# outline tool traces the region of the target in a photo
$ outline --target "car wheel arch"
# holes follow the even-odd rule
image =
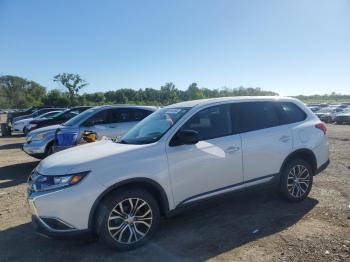
[[[117,190],[121,188],[129,187],[140,188],[144,189],[153,195],[158,203],[160,211],[162,215],[166,215],[169,211],[169,201],[167,195],[165,191],[159,183],[153,180],[148,178],[144,178],[140,177],[141,178],[132,178],[124,180],[112,185],[102,192],[94,202],[90,211],[88,222],[88,226],[89,230],[94,232],[96,229],[96,218],[98,211],[101,206],[100,204],[111,194]]]
[[[305,148],[301,148],[301,149],[296,150],[291,153],[286,157],[281,166],[280,170],[280,174],[288,163],[290,161],[293,159],[299,158],[304,160],[309,163],[309,164],[311,167],[314,174],[316,173],[317,169],[317,160],[315,155],[313,151],[309,149]]]

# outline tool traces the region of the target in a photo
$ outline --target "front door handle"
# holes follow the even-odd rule
[[[286,135],[284,135],[280,137],[279,140],[281,142],[286,143],[286,142],[290,141],[291,137]]]
[[[235,146],[231,146],[231,147],[226,148],[225,152],[231,154],[236,152],[240,150],[240,147]]]

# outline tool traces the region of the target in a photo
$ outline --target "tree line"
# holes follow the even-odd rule
[[[77,74],[62,73],[53,77],[53,81],[62,85],[63,89],[58,89],[48,90],[43,86],[33,81],[21,77],[8,75],[0,76],[0,108],[25,108],[33,106],[46,106],[65,107],[79,105],[126,104],[124,103],[135,104],[140,104],[161,106],[183,101],[206,98],[224,97],[231,96],[274,96],[279,94],[271,91],[265,91],[258,87],[246,87],[230,88],[212,89],[200,87],[195,83],[190,84],[186,90],[182,90],[177,88],[174,83],[170,82],[164,84],[159,89],[151,88],[137,89],[123,88],[112,91],[78,94],[88,83]],[[350,100],[350,96],[346,96],[333,93],[331,95],[299,96],[302,101],[308,100],[313,101],[317,99],[320,101],[324,99],[343,100],[345,99]]]

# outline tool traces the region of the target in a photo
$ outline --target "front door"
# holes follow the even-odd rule
[[[198,143],[193,145],[167,146],[167,152],[169,169],[174,199],[176,205],[184,204],[237,188],[242,187],[243,178],[242,167],[242,162],[241,139],[239,134],[233,134],[232,130],[230,105],[218,105],[206,108],[194,114],[180,129],[187,130],[194,130],[198,132],[200,140]]]

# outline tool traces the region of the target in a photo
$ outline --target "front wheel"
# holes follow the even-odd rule
[[[280,185],[280,191],[285,199],[292,202],[296,202],[304,200],[308,195],[312,187],[313,181],[313,172],[309,164],[305,161],[301,159],[295,159],[290,161],[287,165],[282,172],[281,176]]]
[[[99,210],[98,219],[98,233],[100,237],[106,244],[119,251],[123,251],[133,249],[147,243],[155,231],[159,223],[160,216],[158,204],[157,203],[152,195],[146,191],[140,189],[130,190],[121,190],[108,197],[102,204]]]

